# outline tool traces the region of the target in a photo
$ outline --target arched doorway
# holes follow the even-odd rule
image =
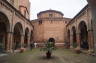
[[[49,38],[48,42],[55,42],[55,39],[53,38]]]
[[[53,38],[49,38],[48,42],[53,42],[54,44],[55,47],[55,39]]]
[[[9,37],[7,37],[8,33],[6,32],[8,32],[10,28],[9,21],[6,15],[0,12],[0,52],[4,52],[9,48],[6,46],[9,46],[7,40],[8,42],[7,38]]]
[[[83,21],[81,22],[80,22],[79,26],[80,36],[81,46],[80,44],[81,48],[86,49],[90,48],[89,47],[88,42],[88,35],[86,23]]]
[[[72,29],[73,39],[73,47],[76,48],[77,47],[76,36],[76,29],[73,25]]]
[[[14,26],[14,31],[13,35],[14,39],[13,48],[15,50],[21,48],[21,36],[23,33],[23,29],[21,23],[16,23],[15,28]]]
[[[27,48],[28,46],[28,41],[29,29],[27,28],[26,27],[25,32],[24,43],[24,48]]]

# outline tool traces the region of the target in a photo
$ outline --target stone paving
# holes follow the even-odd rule
[[[58,49],[55,51],[53,51],[52,58],[51,59],[47,59],[45,56],[45,52],[44,51],[40,51],[40,49],[33,49],[32,51],[28,51],[23,53],[19,53],[14,55],[1,57],[0,59],[0,63],[96,63],[96,57],[94,56],[90,56],[86,54],[77,54],[71,51],[72,50],[62,49]]]
[[[0,54],[0,57],[7,56],[9,55],[7,54]]]

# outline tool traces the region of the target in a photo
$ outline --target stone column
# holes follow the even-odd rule
[[[73,48],[73,34],[70,34],[70,48]]]
[[[92,13],[92,25],[93,33],[93,37],[94,47],[95,51],[94,49],[95,53],[96,53],[96,0],[87,0],[89,5],[90,5]]]
[[[76,33],[76,38],[77,44],[77,48],[80,48],[80,33]]]
[[[21,48],[24,48],[24,34],[21,34]]]
[[[94,43],[93,36],[93,31],[92,30],[88,30],[88,38],[89,50],[93,51],[94,47]]]
[[[28,44],[28,50],[30,47],[30,35],[29,33],[27,39],[28,37],[28,42],[27,40]]]
[[[13,32],[7,32],[7,51],[10,52],[12,51],[12,47],[13,39]]]

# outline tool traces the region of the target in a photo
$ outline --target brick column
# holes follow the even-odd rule
[[[80,48],[80,33],[76,33],[76,35],[77,47]]]
[[[94,48],[94,44],[93,35],[93,31],[92,30],[88,30],[88,38],[89,50],[93,50]]]

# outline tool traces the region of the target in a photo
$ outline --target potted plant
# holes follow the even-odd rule
[[[52,55],[52,51],[55,50],[55,46],[53,42],[48,42],[46,43],[44,48],[41,49],[44,51],[46,51],[46,56],[47,58],[51,58]]]

